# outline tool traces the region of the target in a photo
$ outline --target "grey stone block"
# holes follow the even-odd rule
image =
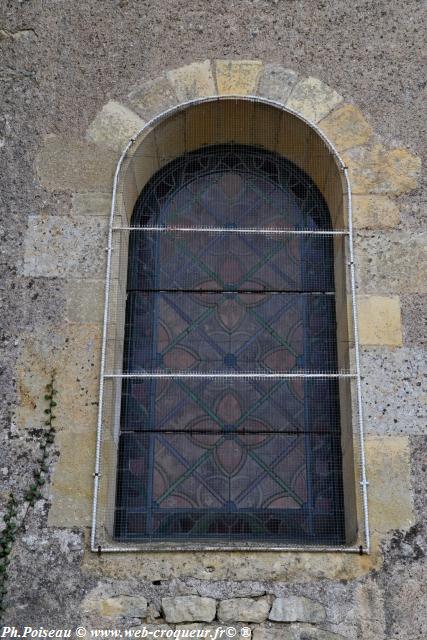
[[[326,616],[325,609],[321,604],[309,598],[296,596],[290,596],[285,598],[279,597],[273,603],[269,617],[270,620],[280,622],[301,622],[318,623],[324,621]]]
[[[162,608],[167,622],[174,623],[198,621],[205,622],[210,622],[215,618],[216,610],[216,601],[211,598],[190,595],[190,596],[167,597],[162,599]]]

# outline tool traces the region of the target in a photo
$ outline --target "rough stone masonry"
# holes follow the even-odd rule
[[[1,85],[1,267],[2,325],[0,509],[5,505],[10,489],[20,495],[31,477],[43,413],[43,389],[52,366],[59,366],[60,415],[53,475],[14,546],[9,573],[5,625],[57,628],[84,625],[102,628],[196,629],[226,625],[250,630],[253,639],[296,638],[410,640],[427,637],[425,551],[426,405],[425,176],[420,167],[425,161],[425,79],[421,76],[425,9],[422,1],[326,2],[244,0],[240,3],[118,0],[44,3],[39,0],[4,1],[0,9]],[[112,177],[119,149],[140,124],[170,105],[212,92],[220,94],[257,92],[287,104],[321,127],[335,143],[350,169],[355,205],[357,275],[367,447],[374,552],[371,556],[256,553],[187,553],[97,556],[88,550],[93,462],[99,367],[105,237]]]

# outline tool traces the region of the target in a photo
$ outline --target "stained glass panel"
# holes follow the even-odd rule
[[[333,375],[337,371],[333,247],[328,211],[320,192],[306,175],[285,159],[260,149],[225,144],[190,153],[166,166],[147,185],[136,204],[130,235],[124,366],[122,393],[121,428],[115,532],[118,539],[161,539],[276,540],[283,542],[340,543],[343,539],[339,380]],[[321,377],[297,377],[300,371],[320,372]],[[273,234],[274,230],[304,231],[300,234]]]

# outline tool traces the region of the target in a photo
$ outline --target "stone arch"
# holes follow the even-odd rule
[[[315,125],[295,112],[273,101],[264,98],[235,95],[193,100],[167,110],[147,123],[131,140],[122,156],[123,165],[117,185],[122,196],[126,220],[130,222],[133,207],[139,194],[152,175],[168,162],[183,154],[211,144],[220,144],[229,142],[258,146],[287,158],[306,173],[321,191],[329,207],[334,228],[345,227],[347,203],[342,194],[348,194],[345,166],[335,148]]]
[[[116,162],[127,141],[134,136],[154,117],[184,102],[221,96],[255,96],[276,102],[313,123],[333,144],[348,168],[352,186],[355,227],[368,229],[395,228],[399,221],[399,211],[394,197],[416,188],[420,169],[420,161],[405,149],[389,148],[378,139],[358,109],[345,101],[334,90],[315,78],[301,78],[295,73],[278,65],[264,64],[259,61],[199,61],[167,72],[158,78],[133,88],[123,102],[110,101],[102,109],[88,128],[85,142],[50,136],[46,139],[36,160],[37,172],[42,185],[50,191],[65,191],[73,194],[73,225],[94,213],[107,216]],[[90,471],[79,496],[72,496],[59,480],[65,474],[72,475],[73,462],[64,455],[58,464],[53,485],[53,506],[50,513],[50,523],[62,526],[90,524]],[[34,216],[27,233],[24,272],[35,277],[50,275],[48,262],[37,261],[37,243],[41,241],[41,226],[51,224],[41,216]],[[361,315],[362,344],[396,344],[398,330],[390,337],[386,326],[379,327],[373,339],[369,331],[369,319]],[[78,354],[84,343],[78,328],[72,327],[77,334],[68,344],[67,350]],[[395,306],[384,296],[380,301],[389,316],[395,314]],[[93,435],[96,425],[92,413],[81,415]],[[65,424],[74,421],[73,406],[67,405],[63,419]],[[403,505],[400,518],[393,519],[393,527],[408,519],[408,508]],[[377,313],[378,297],[373,296],[367,307],[371,315]],[[103,286],[92,289],[92,297],[103,303]],[[89,227],[92,233],[103,235],[100,225]],[[381,532],[383,526],[374,515],[374,529]],[[30,361],[24,357],[23,370],[29,369]],[[35,374],[30,371],[21,374],[28,380]],[[355,560],[353,569],[357,574],[361,569]],[[405,487],[408,480],[405,475],[401,480]],[[381,500],[387,502],[387,494],[381,494]],[[325,557],[325,569],[329,563],[329,555]],[[96,403],[96,393],[91,390],[92,398]],[[58,228],[57,237],[61,237],[62,228]],[[82,292],[87,290],[87,284],[82,284]],[[67,227],[67,221],[61,220],[61,225]],[[34,354],[30,364],[34,370]]]
[[[210,96],[191,100],[170,108],[154,117],[131,138],[121,155],[116,171],[110,227],[110,236],[113,229],[131,227],[135,203],[147,183],[165,165],[182,155],[210,145],[233,143],[260,147],[283,156],[305,172],[319,189],[326,201],[333,227],[338,233],[351,223],[347,169],[334,147],[315,125],[302,115],[278,102],[255,96],[230,95]],[[340,381],[341,423],[346,477],[344,485],[346,509],[346,540],[355,542],[357,527],[352,420],[348,386]],[[126,283],[125,279],[128,236],[123,240],[113,246],[113,253],[120,253],[120,259],[113,258],[108,276],[116,291],[109,306],[108,317],[114,317],[115,345],[112,369],[119,371],[121,367]],[[336,295],[338,326],[338,361],[340,370],[349,370],[346,279],[344,246],[341,235],[334,238]],[[89,134],[99,140],[95,132],[101,130],[109,132],[107,124],[112,112],[111,104]],[[118,411],[107,417],[115,440],[118,436]],[[115,396],[117,407],[121,384],[117,382],[117,389],[106,392]],[[119,131],[125,128],[115,125],[113,131]],[[114,456],[109,462],[109,467],[114,467]],[[99,406],[103,407],[104,401],[102,396]],[[99,421],[100,429],[105,415]],[[111,331],[106,327],[106,335]],[[106,527],[111,531],[111,523]]]

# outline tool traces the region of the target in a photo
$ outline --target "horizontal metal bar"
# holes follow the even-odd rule
[[[241,545],[234,546],[226,545],[191,545],[187,546],[177,543],[167,546],[162,546],[162,544],[150,543],[144,545],[136,546],[127,546],[103,547],[100,545],[91,547],[91,552],[104,553],[155,552],[188,552],[195,551],[218,552],[229,551],[284,552],[333,553],[337,552],[346,553],[368,554],[369,550],[364,547],[324,546],[285,546],[249,545],[245,546]]]
[[[306,290],[294,289],[290,290],[254,289],[199,289],[168,289],[160,288],[156,289],[146,288],[130,288],[125,292],[128,294],[134,293],[149,294],[163,293],[176,294],[215,294],[219,295],[244,294],[252,294],[297,295],[327,295],[334,296],[336,295],[335,291],[319,290]]]
[[[256,430],[256,431],[244,429],[222,429],[219,427],[216,429],[206,430],[196,429],[158,429],[154,428],[148,429],[125,429],[121,430],[120,435],[147,434],[163,435],[178,434],[222,435],[225,433],[230,434],[234,434],[238,436],[245,435],[295,435],[299,436],[312,435],[318,435],[334,437],[341,437],[341,432],[337,428],[335,431],[331,430]],[[251,513],[255,509],[249,509]]]
[[[174,542],[165,544],[157,541],[143,545],[134,543],[131,547],[128,542],[121,546],[102,547],[98,542],[96,529],[97,523],[97,507],[99,486],[97,473],[94,480],[93,512],[90,550],[98,553],[111,552],[172,551],[170,552],[199,550],[208,551],[252,551],[311,552],[322,553],[326,552],[369,553],[369,529],[367,513],[367,500],[365,491],[363,500],[365,527],[365,533],[366,546],[355,546],[351,547],[339,546],[298,546],[242,544],[236,546],[230,543],[226,546],[219,544],[208,545],[198,544],[178,544]],[[141,129],[130,141],[121,156],[115,172],[109,231],[118,230],[138,230],[131,227],[113,227],[113,218],[115,214],[116,194],[121,193],[119,179],[122,162],[126,157],[129,149],[135,141],[139,143],[145,133],[149,131],[153,131],[156,125],[177,113],[183,112],[190,106],[212,102],[227,101],[245,101],[269,105],[294,116],[304,123],[320,137],[328,148],[338,167],[345,175],[347,192],[343,191],[343,195],[347,195],[349,203],[349,217],[351,226],[351,207],[350,186],[345,163],[334,146],[317,126],[293,110],[285,107],[281,103],[256,96],[210,96],[194,99],[170,108],[158,114]],[[104,377],[109,377],[104,374],[105,366],[105,358],[101,359],[100,397],[97,434],[97,445],[96,468],[100,467],[100,445],[102,437],[102,402]],[[362,450],[361,461],[363,479],[365,477],[363,446],[363,429],[362,416],[360,411],[360,438]],[[351,230],[342,232],[323,232],[322,235],[347,235],[351,238]],[[104,340],[106,333],[108,304],[105,304],[104,319]],[[357,366],[360,405],[360,372]],[[357,377],[352,374],[337,374],[341,377]],[[107,296],[109,276],[107,268],[106,286]],[[272,234],[273,230],[256,230],[257,234],[261,231]],[[353,303],[355,294],[353,277],[352,289]],[[353,312],[356,318],[356,312],[354,307]],[[274,232],[287,233],[280,230]],[[112,250],[108,250],[109,258]],[[357,344],[357,328],[355,332]],[[294,377],[308,377],[304,375]],[[330,375],[320,377],[334,377]],[[119,375],[110,377],[124,377]],[[189,231],[195,231],[192,227]]]
[[[117,226],[112,228],[113,231],[136,231],[159,232],[194,232],[217,233],[261,234],[268,235],[323,235],[327,236],[334,235],[348,235],[350,231],[344,230],[336,230],[282,229],[233,228],[210,227],[206,227],[154,226],[135,227],[127,226]]]
[[[201,373],[179,372],[173,373],[151,372],[139,372],[141,373],[103,374],[103,378],[119,378],[123,379],[140,378],[204,378],[208,379],[223,378],[270,378],[274,379],[289,378],[355,378],[357,374],[345,372],[333,373],[320,372],[306,373],[308,372],[276,373],[251,372],[249,373]]]

